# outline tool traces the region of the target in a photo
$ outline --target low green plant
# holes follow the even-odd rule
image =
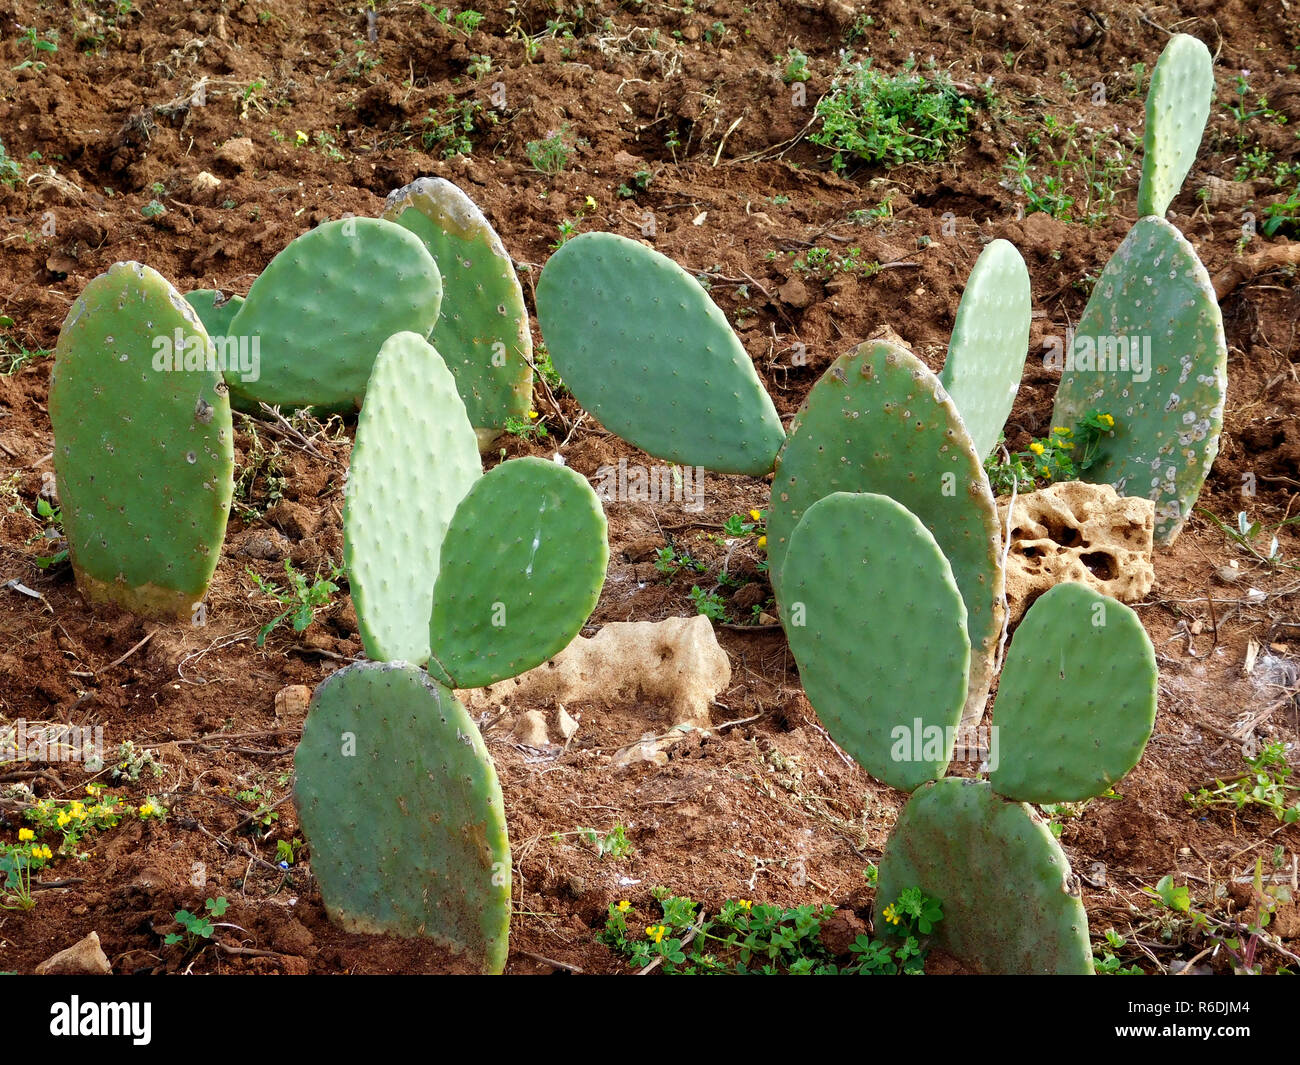
[[[61,508],[55,508],[43,497],[38,497],[36,505],[36,517],[45,521],[45,529],[28,543],[38,542],[57,547],[53,554],[36,556],[36,564],[42,569],[49,569],[67,560],[69,556],[63,529]]]
[[[122,742],[114,756],[114,764],[110,774],[114,781],[125,780],[131,783],[136,783],[147,768],[156,780],[163,776],[165,767],[154,749],[139,747],[130,739]]]
[[[647,190],[653,177],[652,171],[646,170],[639,170],[633,176],[631,185],[620,183],[617,190],[617,196],[626,199],[635,197],[638,192]]]
[[[159,200],[153,199],[141,209],[141,214],[147,219],[152,220],[166,214],[166,208]]]
[[[540,420],[537,411],[529,411],[527,419],[512,416],[505,419],[504,432],[522,439],[536,441],[548,437],[548,431],[544,421]]]
[[[784,67],[783,80],[787,85],[796,82],[807,82],[812,75],[808,67],[808,57],[801,51],[794,47],[789,47],[784,58]]]
[[[284,619],[292,617],[292,625],[295,632],[302,632],[311,624],[317,611],[329,605],[332,596],[340,589],[335,582],[344,575],[343,568],[332,565],[328,578],[322,578],[318,571],[310,585],[306,576],[296,571],[290,560],[286,559],[283,565],[290,584],[285,590],[266,581],[251,569],[246,570],[262,592],[277,600],[285,609],[260,628],[255,645],[260,648],[264,646],[268,636]]]
[[[692,570],[698,572],[707,572],[707,566],[702,562],[693,558],[688,552],[680,552],[671,545],[657,550],[654,565],[659,572],[670,578],[674,577],[684,570]]]
[[[574,142],[569,138],[567,122],[557,131],[540,140],[528,141],[525,146],[525,154],[531,166],[537,171],[550,176],[558,175],[567,168],[576,146],[585,142],[580,141]]]
[[[183,933],[168,933],[163,942],[167,945],[183,944],[187,954],[193,951],[205,941],[212,939],[216,928],[211,918],[223,916],[229,906],[226,897],[220,897],[216,899],[208,898],[205,902],[205,912],[199,916],[187,910],[180,910],[174,913],[174,918],[182,927]]]
[[[714,591],[705,592],[697,585],[690,590],[690,597],[696,608],[698,613],[714,621],[730,621],[725,602],[721,595]]]
[[[1125,947],[1128,943],[1127,938],[1108,928],[1105,932],[1106,945],[1099,955],[1094,948],[1095,972],[1100,975],[1143,975],[1143,971],[1136,965],[1124,966],[1122,960],[1114,954],[1114,951]]]
[[[833,905],[787,907],[759,904],[743,899],[725,901],[716,915],[710,916],[692,899],[673,895],[659,887],[652,892],[662,914],[644,927],[644,934],[636,934],[628,923],[635,910],[627,899],[610,905],[604,930],[597,937],[635,968],[644,968],[658,959],[665,975],[818,975],[915,974],[923,972],[927,940],[943,917],[939,904],[914,887],[903,892],[887,910],[883,937],[860,935],[850,947],[850,961],[838,961],[821,940],[822,927],[835,911]]]
[[[1281,740],[1263,746],[1254,758],[1242,756],[1250,771],[1226,780],[1216,780],[1213,788],[1204,787],[1184,794],[1184,799],[1197,811],[1226,808],[1238,813],[1250,807],[1262,807],[1284,824],[1300,823],[1300,784],[1291,783],[1292,768],[1287,764],[1286,746]]]
[[[19,161],[9,156],[2,140],[0,140],[0,184],[13,187],[21,176],[21,166]]]
[[[601,858],[608,856],[619,859],[632,855],[634,848],[626,836],[626,830],[622,824],[617,824],[609,832],[601,833],[592,828],[582,828],[578,830],[579,837],[595,848]]]
[[[1052,483],[1079,479],[1079,475],[1090,468],[1097,459],[1102,440],[1114,430],[1115,423],[1112,414],[1093,409],[1073,427],[1054,427],[1049,435],[1031,442],[1026,450],[1010,455],[1006,461],[998,460],[997,451],[985,461],[985,468],[994,494],[1032,491],[1040,479]]]

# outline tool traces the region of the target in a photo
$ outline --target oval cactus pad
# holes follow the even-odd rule
[[[1138,194],[1138,214],[1162,218],[1179,191],[1197,155],[1211,107],[1215,88],[1212,57],[1206,45],[1196,38],[1185,34],[1175,34],[1170,39],[1155,66],[1146,102],[1142,171]]]
[[[556,369],[582,405],[612,431],[653,456],[720,472],[762,475],[769,471],[784,437],[780,419],[747,354],[722,312],[693,277],[665,256],[629,239],[609,233],[588,233],[569,240],[547,261],[537,285],[537,319]]]
[[[967,693],[970,648],[966,628],[966,609],[949,565],[932,536],[915,516],[891,498],[873,494],[834,493],[809,506],[792,534],[786,564],[780,613],[807,697],[833,739],[875,778],[907,792],[943,774],[949,763]]]
[[[604,581],[608,557],[607,525],[600,501],[585,478],[564,466],[532,457],[506,461],[477,481],[458,507],[444,540],[429,629],[431,652],[429,672],[449,686],[468,688],[489,685],[521,673],[544,662],[572,642],[595,607]]]
[[[408,663],[358,663],[336,672],[318,686],[312,699],[295,756],[295,802],[310,851],[310,863],[330,918],[345,931],[428,938],[481,961],[484,973],[501,973],[508,955],[511,861],[502,796],[493,764],[473,719],[453,695]]]
[[[71,309],[59,336],[48,407],[55,438],[54,462],[69,553],[79,589],[90,602],[111,602],[143,616],[187,619],[204,597],[219,558],[233,492],[233,435],[230,407],[215,351],[196,313],[159,273],[138,263],[123,261],[90,282]]]
[[[417,333],[399,333],[388,339],[377,355],[358,422],[347,483],[344,516],[344,560],[366,655],[376,661],[404,660],[421,664],[429,657],[428,623],[444,537],[458,505],[482,473],[475,435],[451,374],[433,347]]]

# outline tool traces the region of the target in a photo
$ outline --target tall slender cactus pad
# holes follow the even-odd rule
[[[870,492],[889,496],[912,512],[930,532],[949,563],[965,604],[972,653],[965,724],[973,724],[982,711],[991,680],[992,663],[1002,619],[1003,574],[996,507],[983,466],[954,405],[934,375],[911,352],[883,341],[869,341],[836,360],[809,393],[779,458],[768,519],[769,569],[778,602],[786,601],[783,572],[790,536],[805,511],[816,501],[835,492]]]
[[[1217,455],[1227,386],[1227,351],[1222,319],[1210,277],[1190,244],[1174,226],[1159,217],[1141,217],[1103,270],[1069,345],[1053,414],[1054,425],[1072,426],[1093,408],[1113,416],[1115,432],[1102,439],[1095,463],[1082,476],[1090,482],[1111,484],[1122,495],[1142,495],[1155,501],[1155,542],[1172,545],[1187,518]]]
[[[135,613],[158,618],[187,618],[205,595],[219,558],[233,492],[233,434],[229,401],[209,338],[195,312],[161,275],[140,263],[123,261],[90,282],[69,313],[59,336],[48,407],[55,438],[54,460],[65,531],[78,588],[90,602],[116,604]]]
[[[983,974],[1090,974],[1094,972],[1086,913],[1067,859],[1048,827],[1027,806],[1000,798],[985,781],[948,778],[921,787],[906,805],[892,831],[880,863],[874,919],[877,927],[883,927],[883,906],[908,888],[917,887],[940,903],[944,917],[935,930],[934,943]]]
[[[957,407],[979,457],[986,458],[994,448],[1015,400],[1027,356],[1032,311],[1029,273],[1019,252],[1011,242],[1000,239],[992,241],[983,251],[973,267],[957,311],[952,337],[940,380]]]
[[[950,567],[934,539],[916,517],[892,499],[881,495],[834,493],[809,506],[793,532],[785,559],[781,615],[805,692],[831,737],[874,777],[894,787],[909,791],[943,774],[948,764],[966,697],[970,656],[965,607]]]
[[[511,864],[502,796],[493,764],[474,721],[452,693],[433,682],[418,668],[406,663],[358,663],[332,674],[314,693],[295,758],[295,801],[310,850],[310,863],[330,918],[345,931],[429,938],[481,961],[484,972],[501,973],[508,954]]]
[[[1154,725],[1157,701],[1158,670],[1151,642],[1134,610],[1081,584],[1069,583],[1055,586],[1036,600],[1017,629],[1000,681],[993,717],[999,732],[999,763],[991,768],[990,782],[997,792],[1011,799],[1036,803],[1078,802],[1101,794],[1137,765]]]
[[[564,466],[532,457],[502,463],[477,482],[458,506],[444,540],[429,629],[431,675],[452,687],[467,688],[490,685],[539,665],[571,643],[595,607],[604,581],[608,557],[607,525],[600,501],[585,478]]]
[[[325,223],[290,242],[254,282],[245,301],[230,324],[230,335],[258,340],[261,357],[260,374],[256,380],[229,379],[232,394],[253,406],[258,402],[289,407],[315,406],[340,410],[360,402],[377,352],[391,334],[410,331],[427,337],[436,324],[442,297],[442,283],[438,268],[420,239],[400,225],[381,219],[351,218]]]
[[[532,339],[523,292],[511,259],[497,233],[471,199],[453,183],[441,178],[422,178],[389,194],[383,217],[404,227],[419,237],[438,264],[444,286],[443,305],[431,339],[454,376],[472,425],[478,428],[502,428],[509,417],[524,418],[530,407],[532,391]]]
[[[458,505],[482,474],[476,438],[453,378],[434,348],[417,333],[398,333],[386,341],[377,355],[358,423],[348,479],[344,517],[344,558],[365,652],[372,660],[424,663],[429,656],[428,625],[444,536]]]
[[[747,354],[727,320],[696,280],[670,259],[630,239],[607,233],[588,233],[569,240],[546,263],[537,286],[537,316],[554,365],[580,403],[612,431],[655,457],[727,473],[763,475],[769,471],[784,437],[780,419]]]
[[[1212,58],[1208,49],[1200,40],[1185,34],[1175,34],[1170,39],[1155,66],[1146,102],[1143,166],[1138,193],[1138,214],[1163,218],[1169,206],[1178,193],[1195,160],[1210,111],[1215,89]]]

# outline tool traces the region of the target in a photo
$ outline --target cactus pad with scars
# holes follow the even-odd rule
[[[1020,253],[1010,242],[1000,239],[992,241],[982,252],[972,270],[958,308],[953,333],[940,379],[959,411],[978,455],[984,459],[991,453],[1011,411],[1027,358],[1032,309],[1029,274]]]
[[[1037,803],[1073,802],[1100,795],[1136,765],[1154,725],[1157,700],[1157,664],[1151,642],[1134,610],[1079,583],[1066,583],[1053,588],[1036,600],[1018,627],[1000,680],[993,720],[1000,732],[999,764],[991,770],[990,781],[996,792],[1015,800]]]
[[[420,239],[400,225],[381,219],[350,218],[323,224],[292,241],[255,280],[243,304],[230,323],[230,335],[260,339],[261,373],[256,381],[229,380],[233,396],[253,406],[260,402],[288,407],[349,408],[361,400],[378,350],[392,334],[409,331],[427,337],[436,323],[443,293],[439,269]]]
[[[785,596],[783,570],[789,539],[802,514],[819,499],[834,492],[870,492],[889,496],[913,513],[930,532],[948,561],[966,607],[972,653],[965,723],[972,725],[982,711],[991,680],[992,662],[1002,621],[1003,574],[996,507],[983,466],[954,405],[934,375],[911,352],[884,341],[869,341],[836,360],[811,390],[792,427],[790,437],[779,458],[768,519],[769,570],[779,604]]]
[[[970,655],[965,608],[950,567],[934,539],[916,517],[891,498],[873,494],[834,493],[810,505],[793,532],[786,557],[781,616],[807,697],[832,738],[874,777],[894,787],[909,791],[945,772],[966,697]]]
[[[433,601],[433,583],[439,571],[442,541],[456,508],[482,473],[474,432],[453,379],[436,350],[417,333],[399,333],[388,339],[377,355],[358,422],[347,485],[344,518],[344,558],[364,649],[372,660],[424,663],[429,654],[428,623]]]
[[[511,260],[500,238],[476,205],[454,184],[442,178],[422,178],[389,194],[383,217],[404,227],[420,238],[439,266],[444,288],[443,304],[431,340],[454,375],[472,425],[482,428],[502,428],[508,418],[526,417],[532,398],[531,331],[523,292]]]
[[[1186,34],[1175,34],[1169,40],[1154,69],[1146,102],[1142,173],[1138,193],[1138,216],[1156,216],[1162,218],[1179,191],[1197,155],[1211,107],[1215,89],[1212,56],[1203,42]]]
[[[1156,502],[1156,543],[1173,544],[1189,514],[1217,454],[1227,387],[1227,351],[1221,313],[1209,275],[1190,244],[1174,226],[1159,217],[1140,218],[1104,269],[1072,337],[1054,407],[1053,424],[1071,427],[1093,408],[1113,416],[1114,432],[1101,439],[1095,463],[1081,476],[1090,482],[1111,484],[1122,495],[1146,496]]]
[[[600,501],[585,478],[564,466],[533,457],[503,462],[477,482],[458,506],[445,537],[429,622],[430,674],[450,687],[467,688],[484,686],[521,673],[544,662],[572,642],[595,607],[605,578],[608,556],[607,525]]]
[[[159,618],[188,618],[205,595],[219,557],[233,492],[233,435],[229,403],[209,337],[195,312],[159,273],[138,263],[123,261],[90,282],[74,304],[59,334],[48,407],[55,437],[54,460],[68,549],[79,589],[92,603],[111,602],[136,613]]]
[[[315,690],[295,757],[295,802],[324,904],[332,920],[347,932],[426,937],[472,957],[489,974],[503,971],[508,952],[511,862],[502,795],[491,758],[470,715],[451,692],[431,681],[419,668],[406,663],[358,663],[334,673]]]
[[[547,261],[537,285],[537,318],[556,369],[578,400],[610,430],[655,457],[723,472],[762,475],[768,472],[784,437],[780,419],[746,352],[722,312],[692,276],[668,258],[628,238],[606,233],[589,233],[569,240]]]
[[[884,927],[883,907],[907,888],[917,887],[940,903],[944,917],[935,929],[934,944],[984,974],[1090,974],[1094,972],[1087,917],[1066,857],[1046,824],[1027,806],[998,797],[986,781],[946,778],[920,788],[905,806],[887,842],[879,867],[874,920],[877,928]]]

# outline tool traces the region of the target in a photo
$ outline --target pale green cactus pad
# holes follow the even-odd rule
[[[793,532],[786,556],[780,615],[809,701],[833,739],[867,771],[890,786],[909,791],[943,774],[948,764],[967,694],[970,647],[966,630],[966,609],[949,565],[933,537],[913,514],[891,498],[873,494],[833,493],[809,506]]]
[[[230,323],[244,303],[243,297],[236,295],[227,296],[215,290],[195,290],[184,295],[184,299],[188,302],[198,315],[210,337],[224,336],[230,333]]]
[[[747,354],[724,315],[693,276],[666,257],[630,239],[607,233],[588,233],[569,240],[547,261],[537,285],[537,317],[554,365],[579,402],[613,432],[655,457],[726,473],[767,474],[784,437],[780,419]]]
[[[383,216],[418,235],[439,266],[444,288],[442,309],[430,339],[454,375],[471,422],[477,428],[503,428],[508,418],[526,418],[532,397],[532,339],[523,292],[511,259],[497,233],[471,199],[453,183],[442,178],[422,178],[389,194]]]
[[[1138,763],[1154,725],[1157,702],[1158,671],[1153,646],[1134,610],[1079,583],[1068,583],[1055,586],[1035,601],[1018,627],[1000,680],[993,721],[999,732],[999,763],[991,768],[990,781],[997,792],[1011,799],[1042,804],[1079,801],[1101,795]]]
[[[1212,58],[1208,49],[1200,40],[1185,34],[1174,34],[1167,44],[1154,69],[1146,103],[1143,166],[1138,195],[1138,214],[1162,218],[1179,191],[1196,158],[1211,107],[1215,87]]]
[[[377,356],[358,423],[347,483],[344,516],[344,560],[366,655],[376,661],[404,660],[422,664],[429,658],[428,625],[444,535],[460,502],[482,474],[476,439],[454,380],[436,350],[417,333],[398,333],[386,341]]]
[[[1175,227],[1159,217],[1140,218],[1102,272],[1069,344],[1053,414],[1053,425],[1072,426],[1093,408],[1112,416],[1115,422],[1114,432],[1102,439],[1097,461],[1081,476],[1090,482],[1111,484],[1120,495],[1144,496],[1155,501],[1155,541],[1172,545],[1187,518],[1218,452],[1227,385],[1227,350],[1221,314],[1210,278],[1191,245]]]
[[[882,909],[906,888],[917,887],[940,903],[944,917],[935,930],[934,944],[983,974],[1092,974],[1094,969],[1086,914],[1067,859],[1048,827],[1028,806],[1001,798],[982,780],[948,778],[924,785],[911,798],[894,826],[879,866],[874,922],[877,929],[886,927]]]
[[[326,223],[293,240],[259,275],[229,326],[230,335],[258,339],[261,353],[260,374],[256,380],[228,379],[232,395],[253,407],[259,402],[286,407],[350,408],[360,403],[377,353],[388,336],[409,330],[427,338],[437,321],[443,288],[437,265],[419,238],[400,225],[381,219],[350,218]]]
[[[161,275],[140,263],[123,261],[90,282],[71,308],[59,336],[50,388],[49,413],[55,436],[54,463],[68,549],[79,589],[91,603],[111,603],[148,617],[189,619],[204,598],[220,554],[233,492],[233,436],[230,407],[212,344],[196,313]]]
[[[349,932],[428,938],[472,957],[486,973],[501,973],[507,960],[511,893],[511,861],[502,796],[493,764],[473,719],[453,695],[408,663],[358,663],[334,673],[315,690],[295,756],[295,803],[310,852],[310,864],[332,922]]]
[[[965,604],[972,652],[965,724],[973,724],[984,709],[1003,612],[1003,573],[996,506],[983,466],[952,401],[935,376],[911,352],[883,341],[870,341],[836,360],[811,390],[792,427],[790,437],[779,458],[767,523],[770,575],[779,604],[784,602],[784,568],[789,540],[803,513],[816,501],[835,492],[869,492],[889,496],[912,512],[930,532],[949,563]]]
[[[978,455],[984,459],[992,452],[1013,405],[1027,358],[1032,309],[1029,274],[1020,253],[1011,242],[1000,239],[992,241],[982,252],[972,270],[957,311],[952,337],[940,380],[956,405]]]
[[[503,462],[478,481],[458,506],[444,540],[429,627],[431,675],[453,688],[481,687],[517,675],[548,660],[573,640],[595,607],[604,581],[608,557],[607,525],[600,501],[585,478],[562,465],[532,457]]]

